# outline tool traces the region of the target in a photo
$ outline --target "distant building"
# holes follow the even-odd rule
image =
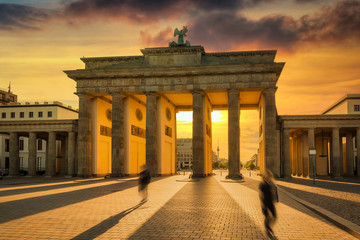
[[[54,174],[57,173],[67,174],[68,163],[66,162],[69,149],[67,145],[71,143],[70,152],[75,146],[75,132],[77,132],[77,127],[78,111],[69,106],[65,106],[59,102],[45,102],[41,103],[37,102],[33,103],[28,102],[22,103],[17,102],[17,95],[11,94],[8,99],[14,100],[1,105],[0,106],[0,168],[7,172],[11,170],[10,161],[16,161],[13,171],[29,171],[29,165],[32,164],[32,175],[46,170],[46,162],[54,168]],[[16,143],[19,151],[15,156],[15,159],[11,160],[10,158],[11,133]],[[52,151],[48,150],[48,141],[52,141]],[[32,142],[33,150],[30,150],[29,137],[32,137]],[[33,153],[31,163],[29,163],[29,157],[31,151]],[[75,152],[71,154],[72,161],[75,161]],[[47,157],[53,158],[53,162],[48,162]]]
[[[212,163],[217,162],[218,162],[218,156],[215,151],[212,151]]]
[[[0,105],[15,103],[17,102],[17,95],[13,94],[10,90],[10,88],[7,92],[5,89],[1,89],[0,87]]]
[[[177,139],[177,165],[178,169],[187,168],[191,169],[193,164],[193,160],[192,143],[192,138],[181,138]]]
[[[360,94],[347,94],[341,98],[321,113],[324,115],[333,114],[360,114]]]

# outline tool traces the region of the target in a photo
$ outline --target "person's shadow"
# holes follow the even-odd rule
[[[140,203],[134,206],[117,214],[112,216],[96,225],[84,232],[72,238],[72,240],[73,240],[94,239],[104,233],[111,228],[117,224],[121,219],[135,210],[144,204],[146,202],[140,202]]]

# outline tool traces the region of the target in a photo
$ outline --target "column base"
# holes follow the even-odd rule
[[[225,177],[227,179],[238,180],[242,180],[244,178],[242,174],[240,173],[238,174],[230,174]]]
[[[112,173],[110,174],[105,176],[106,179],[108,177],[106,176],[113,177],[122,177],[122,174],[120,173]]]
[[[206,174],[192,174],[188,177],[191,178],[205,178],[206,176]]]

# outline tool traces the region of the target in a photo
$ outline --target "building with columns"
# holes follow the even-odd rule
[[[78,161],[78,175],[82,176],[101,175],[110,173],[114,176],[135,174],[139,173],[139,166],[145,162],[152,175],[176,174],[176,111],[193,110],[193,135],[192,139],[193,177],[212,174],[212,145],[211,112],[216,109],[228,109],[229,177],[234,178],[240,177],[240,112],[256,108],[260,113],[260,147],[261,169],[269,168],[274,172],[278,172],[280,154],[278,146],[277,116],[275,102],[276,83],[285,64],[274,62],[276,51],[255,51],[206,53],[202,46],[173,46],[160,48],[144,48],[140,56],[81,58],[85,65],[85,69],[71,70],[65,71],[68,77],[76,81],[77,94],[79,98]]]
[[[278,115],[275,102],[277,83],[285,63],[275,62],[276,50],[206,53],[202,46],[177,46],[141,49],[142,55],[132,56],[81,58],[85,65],[84,69],[66,70],[67,76],[76,82],[76,94],[79,98],[79,120],[69,119],[25,119],[29,114],[22,110],[14,115],[24,119],[19,120],[11,119],[12,111],[4,112],[7,119],[0,122],[0,132],[9,134],[9,161],[10,175],[15,176],[19,174],[19,137],[29,137],[29,175],[34,175],[36,150],[35,139],[42,139],[46,141],[46,176],[53,176],[59,169],[67,175],[75,175],[84,177],[109,175],[114,176],[136,175],[140,172],[141,166],[145,164],[153,176],[176,174],[177,168],[176,133],[176,111],[193,111],[192,161],[193,177],[203,177],[212,174],[212,132],[211,111],[216,110],[228,110],[228,154],[229,178],[241,178],[240,167],[240,132],[241,126],[240,115],[243,110],[259,110],[259,140],[258,163],[261,174],[266,169],[270,169],[276,177],[289,177],[293,176],[310,177],[328,175],[335,177],[360,175],[360,115],[350,112],[340,114],[336,112],[325,112],[321,115]],[[347,95],[346,99],[331,107],[332,111],[346,101],[356,111],[357,107],[353,100],[354,96]],[[62,165],[58,165],[56,149],[56,140],[61,140],[62,154]]]
[[[320,115],[283,116],[279,116],[278,120],[281,131],[281,152],[282,152],[280,169],[281,175],[286,177],[295,176],[309,177],[326,176],[340,177],[347,176],[351,177],[356,176],[360,176],[360,133],[360,94],[347,94],[331,105]]]
[[[29,176],[35,176],[40,172],[45,172],[45,176],[53,176],[57,174],[74,176],[77,171],[76,148],[76,143],[78,111],[59,102],[45,102],[41,103],[37,102],[33,103],[27,102],[23,103],[15,102],[0,106],[0,168],[7,169],[10,176],[18,176],[21,171],[26,171]]]

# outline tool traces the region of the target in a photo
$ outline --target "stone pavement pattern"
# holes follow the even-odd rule
[[[23,179],[23,184],[4,181],[0,182],[0,226],[1,232],[0,239],[266,239],[263,227],[263,217],[261,213],[257,190],[258,183],[257,179],[248,179],[243,183],[237,183],[225,181],[223,176],[208,177],[195,182],[177,181],[184,180],[184,176],[177,176],[157,178],[149,185],[149,201],[143,205],[139,205],[140,198],[137,191],[137,178],[73,180],[69,179],[57,180],[52,178],[51,183],[44,181],[34,182],[34,179]],[[277,206],[279,218],[274,229],[278,239],[357,239],[313,213],[287,196],[280,193],[280,202]]]
[[[356,224],[360,224],[360,179],[350,178],[345,178],[337,180],[316,179],[315,185],[311,179],[297,178],[293,178],[285,181],[280,179],[277,181],[277,185],[280,186],[288,192],[306,201],[321,207],[343,218]]]

